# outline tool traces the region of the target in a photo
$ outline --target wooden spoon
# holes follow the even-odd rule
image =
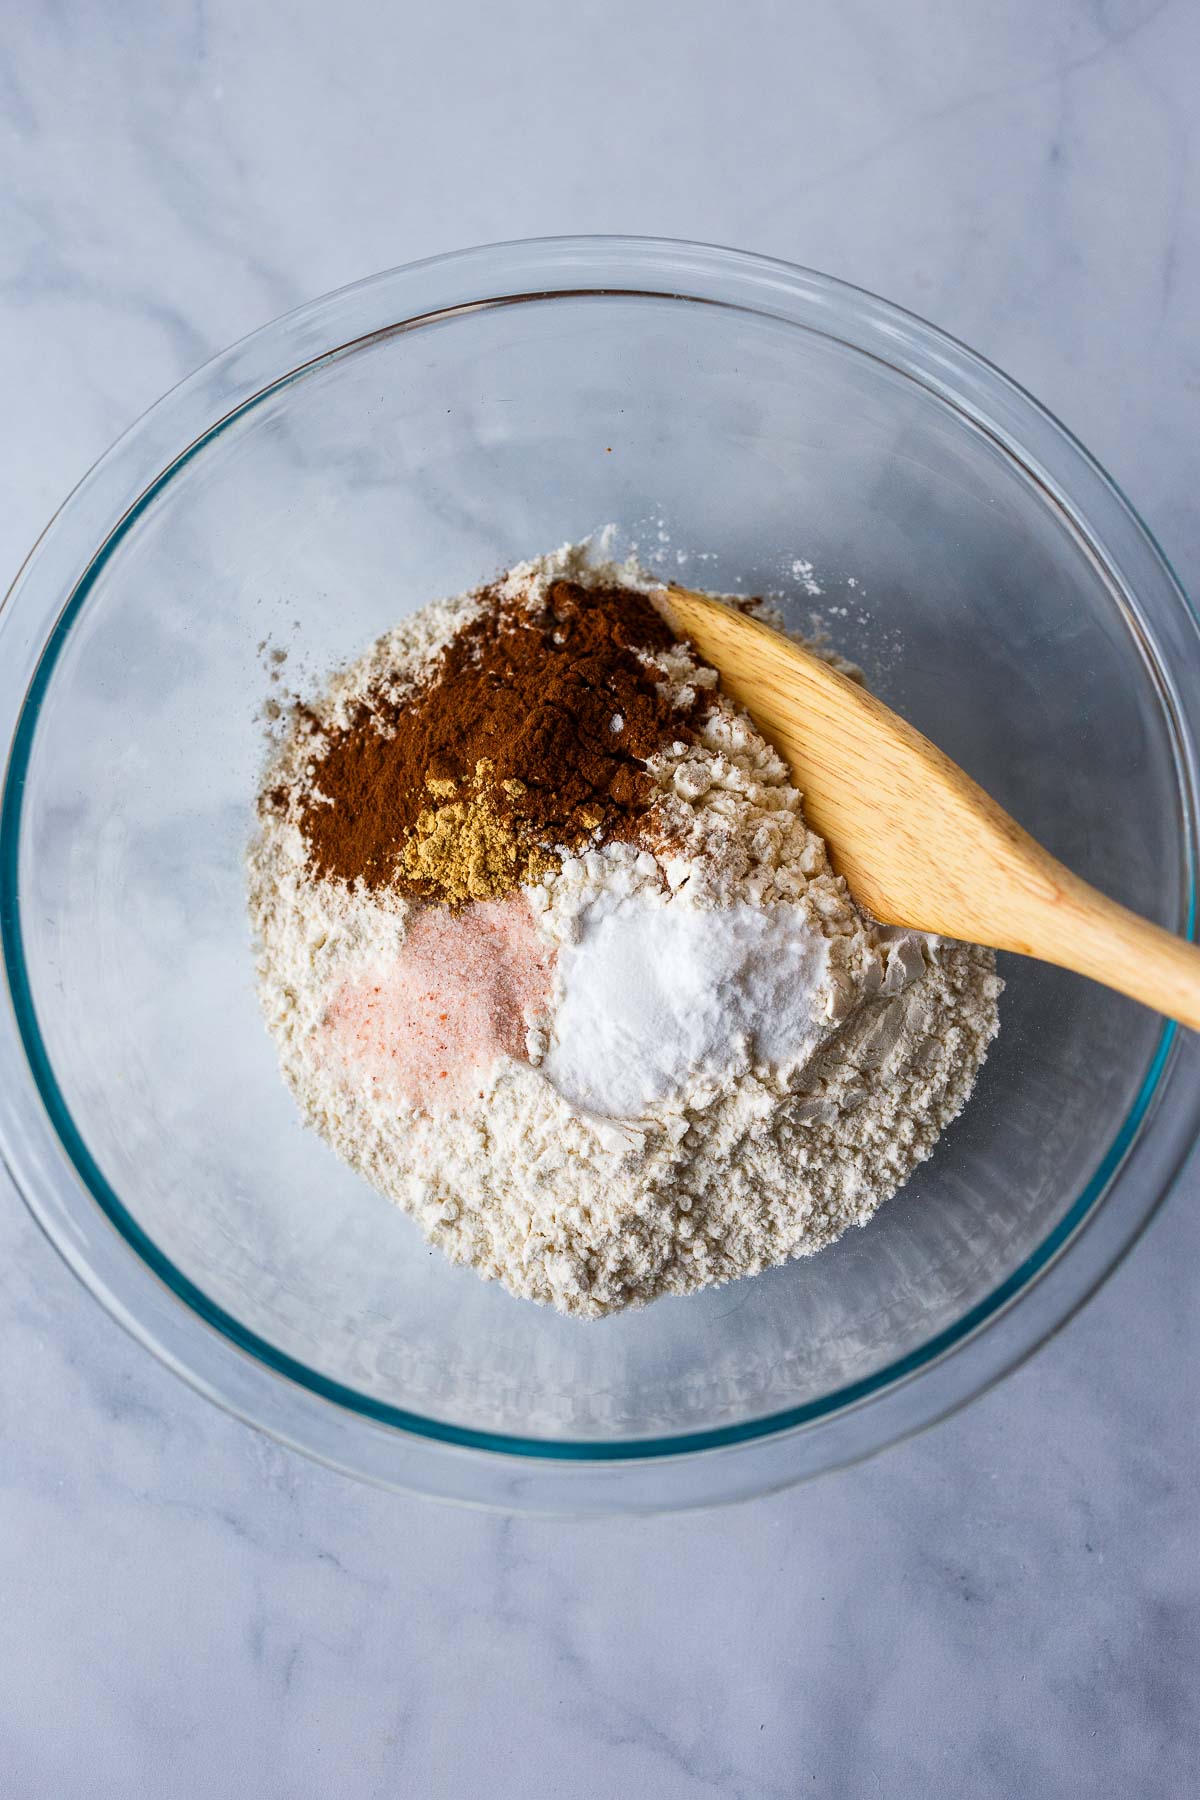
[[[1027,955],[1081,973],[1193,1028],[1200,1028],[1200,949],[1103,896],[1053,858],[942,752],[870,693],[765,624],[709,596],[671,585],[655,596],[672,626],[719,672],[725,693],[742,705],[789,763],[811,825],[826,839],[835,869],[844,876],[853,897],[880,921]]]

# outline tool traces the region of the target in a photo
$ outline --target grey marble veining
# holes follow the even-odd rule
[[[1199,1790],[1196,1364],[1200,1355],[1200,1180],[1194,1171],[1105,1291],[1034,1361],[961,1415],[867,1466],[729,1513],[564,1526],[458,1512],[367,1490],[276,1447],[197,1398],[122,1334],[70,1278],[6,1185],[0,1196],[0,1793],[30,1800],[139,1794],[200,1800],[652,1794],[667,1800],[772,1796],[1186,1796]],[[1196,447],[1200,12],[1178,0],[1020,0],[1001,8],[854,0],[836,7],[525,0],[507,8],[343,6],[44,2],[12,10],[0,43],[0,389],[6,398],[0,567],[5,582],[66,490],[136,413],[210,352],[301,299],[384,266],[472,241],[564,230],[658,232],[732,242],[820,266],[911,305],[991,356],[1063,416],[1131,492],[1192,590],[1200,589],[1200,451]]]

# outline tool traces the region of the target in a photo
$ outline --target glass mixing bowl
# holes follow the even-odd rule
[[[256,1005],[242,874],[276,648],[289,685],[315,683],[409,610],[612,521],[621,543],[696,585],[780,592],[794,620],[816,612],[874,685],[1080,874],[1173,930],[1192,929],[1197,624],[1147,531],[1087,453],[1011,381],[925,323],[828,278],[747,255],[677,243],[586,239],[498,245],[403,268],[309,305],[220,356],[161,402],[98,465],[44,534],[0,612],[0,728],[9,744],[0,843],[3,954],[12,1007],[0,1019],[0,1132],[11,1173],[55,1245],[111,1312],[199,1389],[292,1445],[382,1484],[516,1508],[575,1511],[684,1506],[745,1496],[851,1460],[939,1416],[1013,1365],[1066,1317],[1130,1245],[1179,1168],[1197,1128],[1197,1048],[1158,1016],[1070,975],[1007,957],[1002,1030],[968,1109],[898,1198],[827,1253],[751,1280],[596,1324],[560,1318],[450,1265],[299,1122]]]

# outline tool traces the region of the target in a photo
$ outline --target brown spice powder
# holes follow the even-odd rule
[[[563,580],[553,583],[538,610],[485,593],[492,602],[445,647],[424,687],[398,703],[381,694],[368,695],[347,728],[318,731],[312,791],[302,796],[299,820],[316,874],[452,904],[500,895],[553,867],[555,850],[630,835],[655,798],[645,762],[667,742],[689,739],[706,699],[699,693],[687,709],[676,709],[658,668],[641,659],[672,644],[674,636],[644,594],[621,588],[588,588]]]

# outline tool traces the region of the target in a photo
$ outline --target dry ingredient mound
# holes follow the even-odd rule
[[[858,912],[806,820],[785,764],[686,644],[674,639],[648,597],[659,583],[636,565],[605,562],[583,544],[525,563],[496,584],[412,614],[291,718],[264,781],[248,872],[261,1002],[288,1082],[309,1124],[451,1257],[522,1296],[593,1318],[809,1255],[869,1218],[927,1156],[967,1099],[996,1028],[999,985],[988,950],[880,927]]]

